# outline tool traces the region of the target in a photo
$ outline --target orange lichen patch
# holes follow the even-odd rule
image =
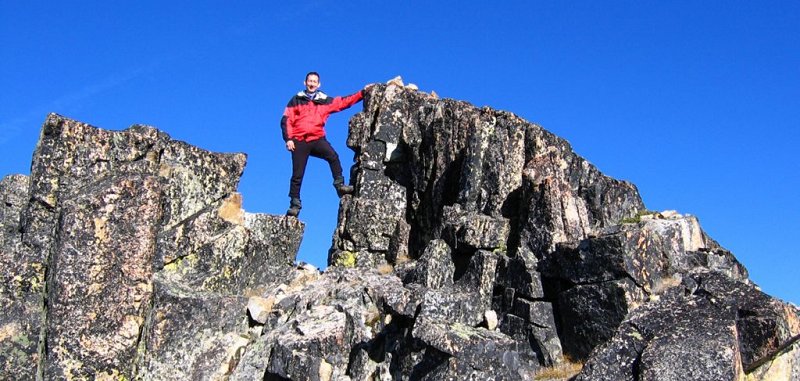
[[[583,367],[583,362],[575,361],[565,356],[565,358],[560,362],[549,367],[542,368],[535,373],[534,380],[568,380],[580,373]]]
[[[242,209],[242,196],[238,193],[234,193],[227,197],[223,202],[218,211],[219,217],[233,224],[242,225],[244,224],[244,212]]]
[[[394,267],[388,264],[383,264],[379,266],[378,267],[378,272],[383,275],[385,275],[393,273],[394,269]]]
[[[798,316],[796,307],[789,304],[783,304],[783,308],[789,328],[792,335],[796,335],[800,334],[800,316]]]
[[[9,338],[15,336],[19,333],[20,329],[19,324],[15,323],[4,324],[0,329],[0,342],[4,341]]]
[[[103,243],[107,242],[109,237],[108,232],[107,224],[108,220],[105,218],[94,218],[94,233],[95,239],[97,243]]]
[[[173,170],[173,167],[166,163],[162,162],[159,168],[159,176],[164,177],[166,177],[165,178],[170,176]]]

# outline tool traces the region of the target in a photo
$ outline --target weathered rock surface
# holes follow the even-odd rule
[[[658,304],[680,284],[689,283],[698,273],[755,291],[744,268],[731,254],[704,233],[696,218],[671,212],[647,212],[634,185],[604,176],[591,164],[573,153],[567,142],[509,113],[434,97],[396,84],[375,87],[365,99],[363,111],[351,119],[348,144],[357,154],[352,174],[355,193],[341,201],[339,224],[335,232],[328,263],[335,266],[376,267],[389,263],[415,297],[412,335],[427,346],[417,369],[429,369],[426,378],[447,380],[462,363],[477,369],[488,369],[491,359],[480,365],[470,363],[470,354],[451,351],[430,338],[446,338],[455,326],[462,332],[489,326],[489,311],[499,318],[495,343],[516,342],[519,357],[536,360],[515,377],[525,379],[524,372],[564,361],[563,352],[574,359],[628,369],[614,373],[595,371],[584,379],[735,379],[749,372],[754,358],[764,358],[796,333],[797,308],[765,296],[770,302],[751,303],[745,294],[729,291],[728,306],[756,305],[761,307],[719,309],[716,303],[701,303],[688,296],[673,299],[686,310],[686,323],[702,317],[709,322],[654,341],[626,328],[628,321],[649,306]],[[672,319],[665,316],[679,307],[655,309],[647,319]],[[493,275],[476,277],[475,263],[487,264]],[[513,368],[494,369],[494,377],[511,377]],[[598,348],[618,342],[614,352],[606,354]],[[717,333],[701,344],[699,334]],[[620,360],[623,353],[637,354],[632,359]],[[699,342],[692,348],[684,347],[691,339]],[[440,327],[434,336],[427,327]]]
[[[37,253],[24,249],[20,232],[20,215],[28,200],[29,179],[25,176],[14,175],[3,178],[0,182],[0,222],[3,226],[0,230],[0,288],[0,350],[0,379],[12,376],[24,379],[34,379],[36,372],[36,368],[41,358],[39,350],[40,333],[45,321],[42,312],[44,281],[43,261]]]
[[[793,340],[789,342],[773,355],[768,357],[751,367],[746,379],[749,381],[754,380],[795,380],[800,379],[800,336],[796,336]]]
[[[242,346],[249,334],[245,305],[247,290],[267,287],[291,272],[304,225],[295,219],[243,213],[239,194],[234,193],[245,164],[244,154],[216,154],[177,141],[151,127],[135,126],[119,132],[103,130],[52,114],[46,120],[34,155],[30,177],[10,175],[0,183],[2,236],[3,288],[0,297],[3,305],[0,379],[82,379],[127,378],[162,379],[184,374],[186,379],[226,374],[221,365]]]
[[[683,282],[668,289],[658,300],[644,305],[630,314],[622,324],[613,339],[597,348],[577,380],[616,380],[620,379],[643,380],[741,380],[747,370],[751,379],[769,379],[758,375],[768,373],[766,368],[754,374],[753,369],[757,362],[778,362],[777,368],[790,369],[797,366],[796,359],[785,354],[776,358],[776,354],[796,338],[798,327],[797,310],[765,295],[751,285],[714,272],[695,272],[686,277]]]
[[[705,234],[694,216],[646,211],[634,185],[607,177],[572,151],[567,142],[513,114],[428,95],[397,80],[373,87],[364,99],[364,110],[351,118],[348,144],[357,154],[351,177],[355,192],[342,198],[327,271],[294,263],[304,225],[295,218],[244,213],[236,186],[245,164],[245,155],[211,153],[172,139],[152,127],[138,126],[112,133],[54,115],[47,117],[29,176],[9,176],[0,181],[1,249],[0,379],[405,380],[531,380],[535,379],[620,380],[800,380],[800,313],[796,307],[763,294],[747,277],[747,271],[733,255]],[[540,376],[547,368],[568,365],[572,360],[585,364],[579,374]]]
[[[156,230],[161,211],[158,195],[161,190],[159,182],[152,176],[134,175],[130,177],[113,178],[90,185],[85,192],[63,202],[57,229],[58,233],[49,263],[46,346],[50,352],[45,359],[45,378],[69,377],[93,377],[102,372],[124,374],[134,358],[147,308],[151,305],[154,245]]]
[[[138,359],[138,376],[143,379],[152,380],[179,379],[191,380],[212,379],[223,379],[235,365],[245,345],[249,343],[249,333],[247,317],[243,310],[247,299],[242,296],[202,292],[165,280],[158,273],[154,282],[153,307],[151,311],[142,342],[144,355]]]

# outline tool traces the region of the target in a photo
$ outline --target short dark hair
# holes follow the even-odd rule
[[[306,74],[305,80],[307,81],[309,77],[309,76],[313,75],[320,79],[320,77],[319,73],[315,72],[316,71],[311,71]]]

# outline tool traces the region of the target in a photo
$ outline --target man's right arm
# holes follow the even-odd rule
[[[282,136],[284,141],[288,141],[289,140],[288,136],[287,127],[287,122],[288,118],[286,114],[287,114],[287,111],[284,111],[284,115],[282,116],[280,124],[282,132]]]
[[[294,120],[293,121],[293,116],[292,107],[295,107],[294,97],[292,97],[287,104],[284,110],[281,120],[280,124],[282,132],[282,136],[284,141],[288,141],[289,139],[290,129],[292,129]]]
[[[281,120],[280,124],[282,132],[282,137],[285,142],[287,150],[294,151],[294,142],[289,137],[289,131],[293,126],[293,121],[291,108],[293,104],[294,96],[289,102],[284,110]]]

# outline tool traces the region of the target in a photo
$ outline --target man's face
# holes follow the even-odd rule
[[[319,77],[315,75],[310,75],[306,78],[305,82],[306,90],[309,92],[313,92],[317,90],[320,86],[319,79]]]

